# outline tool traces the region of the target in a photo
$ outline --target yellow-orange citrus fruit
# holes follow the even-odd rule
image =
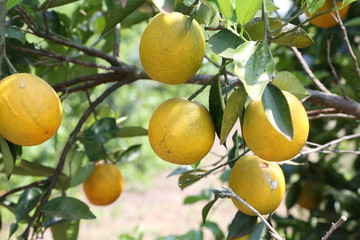
[[[148,129],[148,135],[151,146],[154,151],[159,157],[168,162],[184,165],[192,164],[201,160],[210,150],[214,142],[215,134],[214,125],[210,114],[206,108],[200,103],[194,102],[181,98],[173,98],[164,102],[156,109],[151,118]]]
[[[92,204],[97,205],[108,205],[112,203],[119,197],[122,192],[124,185],[124,181],[120,171],[116,165],[109,163],[105,163],[104,161],[100,161],[96,163],[93,171],[86,181],[83,183],[83,187],[85,194],[87,198]]]
[[[237,195],[263,215],[268,214],[276,210],[276,209],[280,204],[284,197],[285,191],[285,179],[282,171],[278,164],[274,162],[265,161],[257,156],[244,156],[237,161],[230,172],[229,181],[229,186],[234,192]],[[237,200],[232,198],[234,205],[243,213],[254,217],[256,214],[243,204]]]
[[[47,140],[56,133],[61,123],[62,117],[62,107],[61,102],[58,96],[51,86],[44,80],[32,74],[24,73],[17,73],[9,76],[0,81],[0,135],[9,141],[15,144],[25,146],[30,146],[39,144]]]
[[[318,183],[313,181],[305,180],[300,182],[300,192],[297,200],[296,203],[300,206],[309,210],[315,207],[321,199],[322,191],[323,191],[322,186]]]
[[[249,240],[250,238],[250,234],[246,235],[242,237],[231,239],[234,240]]]
[[[324,28],[330,28],[335,26],[338,24],[332,14],[334,14],[335,17],[336,15],[336,11],[334,11],[319,16],[309,21],[313,24],[319,27]],[[333,0],[326,0],[323,6],[316,11],[313,15],[328,11],[333,8]],[[350,6],[349,4],[340,9],[339,12],[340,18],[343,20],[346,16]],[[337,7],[341,6],[342,5],[342,1],[340,2],[336,2]],[[312,16],[307,12],[305,13],[309,16]]]
[[[268,120],[265,114],[262,102],[260,101],[254,101],[249,104],[245,111],[242,128],[243,132],[243,137],[246,143],[254,154],[268,161],[282,161],[290,159],[299,153],[306,143],[309,131],[309,123],[306,111],[301,102],[292,94],[284,91],[284,94],[288,103],[291,115],[293,128],[293,138],[291,141],[275,129]]]
[[[150,78],[163,83],[172,84],[180,84],[185,82],[191,78],[200,68],[205,52],[205,40],[201,29],[197,21],[193,19],[187,29],[187,23],[190,17],[177,12],[169,14],[159,13],[148,23],[142,35],[140,43],[140,57],[143,68]]]

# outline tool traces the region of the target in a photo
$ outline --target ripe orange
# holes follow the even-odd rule
[[[168,162],[185,165],[192,164],[201,160],[210,150],[213,144],[215,136],[215,131],[213,122],[209,112],[204,106],[199,103],[180,98],[173,98],[164,102],[156,109],[151,118],[148,129],[148,135],[151,146],[154,151],[159,157]]]
[[[285,179],[282,171],[278,164],[274,162],[269,162],[262,159],[257,156],[244,156],[237,161],[230,172],[229,181],[229,186],[234,192],[237,195],[258,211],[262,215],[268,214],[276,210],[276,209],[280,204],[284,197],[285,191]],[[235,206],[242,212],[251,216],[255,216],[256,214],[240,202],[233,198],[232,200]]]
[[[338,23],[335,19],[332,14],[334,14],[335,17],[336,15],[336,11],[334,11],[319,16],[309,21],[313,24],[319,27],[326,28],[330,28],[336,26]],[[314,14],[313,15],[321,13],[329,10],[333,8],[333,0],[326,0],[323,6]],[[350,4],[349,4],[340,9],[339,12],[340,18],[343,20],[346,16],[350,6]],[[342,1],[337,1],[336,3],[337,7],[341,6],[342,5]],[[306,12],[306,13],[309,17],[313,16]]]
[[[163,83],[172,84],[180,84],[185,82],[191,78],[200,68],[205,52],[205,39],[201,29],[197,21],[193,19],[187,30],[187,24],[190,17],[178,12],[174,12],[170,14],[159,13],[148,23],[142,35],[140,43],[140,57],[143,68],[150,78]]]
[[[318,204],[321,199],[322,191],[323,191],[322,186],[318,183],[313,181],[305,180],[300,182],[300,193],[299,195],[296,203],[300,206],[307,209],[311,210],[313,208]]]
[[[87,180],[83,184],[83,188],[86,196],[91,203],[95,205],[108,205],[114,202],[120,195],[123,189],[124,185],[124,181],[120,171],[116,165],[101,161],[97,162],[93,171]]]
[[[283,92],[289,105],[292,121],[294,133],[294,137],[291,141],[289,140],[275,129],[268,120],[265,114],[262,102],[260,101],[254,101],[249,104],[245,111],[242,128],[243,132],[243,137],[246,143],[254,154],[268,161],[282,161],[290,159],[299,153],[306,143],[309,131],[309,123],[306,111],[300,101],[295,96],[288,92]]]
[[[7,77],[0,81],[0,135],[9,141],[18,145],[27,146],[37,145],[47,140],[56,133],[61,123],[62,117],[62,107],[59,97],[50,85],[42,79],[32,74],[24,73],[19,73]]]

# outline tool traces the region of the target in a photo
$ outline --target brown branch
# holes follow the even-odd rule
[[[336,223],[332,223],[332,225],[330,229],[326,234],[325,236],[320,239],[322,240],[327,240],[334,231],[338,228],[346,221],[347,221],[347,218],[345,216],[341,216],[339,220]]]
[[[307,115],[310,116],[315,116],[321,114],[325,114],[338,113],[337,109],[333,108],[327,108],[323,109],[319,109],[315,110],[307,111]]]
[[[33,187],[45,184],[48,182],[48,179],[43,180],[37,181],[36,181],[26,185],[20,187],[14,188],[0,196],[0,202],[6,199],[6,197],[7,197],[13,194],[27,189]]]

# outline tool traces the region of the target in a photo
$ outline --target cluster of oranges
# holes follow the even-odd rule
[[[306,112],[302,104],[295,96],[288,92],[283,92],[289,105],[294,132],[293,138],[289,139],[277,131],[267,119],[261,101],[252,101],[245,111],[242,128],[244,140],[255,155],[244,156],[237,161],[230,174],[229,185],[236,194],[252,206],[261,214],[268,214],[274,211],[279,205],[285,195],[285,180],[282,170],[276,162],[290,159],[297,155],[304,146],[308,136],[309,124]],[[204,36],[196,20],[182,14],[174,12],[170,14],[159,13],[148,24],[142,36],[140,43],[140,58],[145,71],[153,80],[169,84],[181,84],[190,79],[199,70],[204,54]],[[150,120],[148,128],[148,135],[150,144],[155,153],[162,159],[171,163],[184,165],[194,164],[204,158],[209,152],[213,145],[215,137],[215,130],[212,118],[207,109],[199,103],[181,98],[172,98],[161,104],[155,111]],[[254,215],[256,214],[239,202],[232,200],[237,208],[245,214]]]

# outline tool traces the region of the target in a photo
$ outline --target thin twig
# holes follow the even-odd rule
[[[231,188],[223,188],[226,190],[217,193],[219,197],[224,198],[233,198],[240,202],[248,208],[258,216],[265,224],[270,231],[273,238],[277,239],[278,240],[284,240],[277,232],[262,215],[254,208],[241,198],[237,195],[235,194]]]
[[[291,48],[295,55],[298,59],[303,68],[312,81],[318,89],[326,93],[331,93],[321,82],[314,74],[307,63],[306,62],[301,53],[297,48],[293,47],[291,47]]]
[[[334,113],[326,114],[320,113],[320,114],[312,116],[309,116],[308,119],[311,120],[319,119],[324,118],[339,118],[352,119],[356,119],[356,117],[352,115],[341,113]]]
[[[326,234],[321,240],[327,240],[334,231],[338,228],[346,221],[347,221],[347,218],[345,216],[341,216],[339,220],[335,223],[332,223],[332,225],[330,229]]]
[[[0,202],[6,199],[6,197],[7,197],[13,194],[27,189],[30,188],[41,185],[46,184],[48,181],[48,179],[46,179],[44,180],[36,181],[26,185],[20,187],[14,188],[0,196]]]
[[[340,27],[342,31],[344,36],[344,40],[346,44],[348,50],[354,66],[356,72],[359,78],[360,78],[360,69],[356,55],[355,55],[348,37],[347,31],[340,16],[338,9],[336,9],[336,18]],[[334,4],[336,4],[335,0],[333,0]]]

